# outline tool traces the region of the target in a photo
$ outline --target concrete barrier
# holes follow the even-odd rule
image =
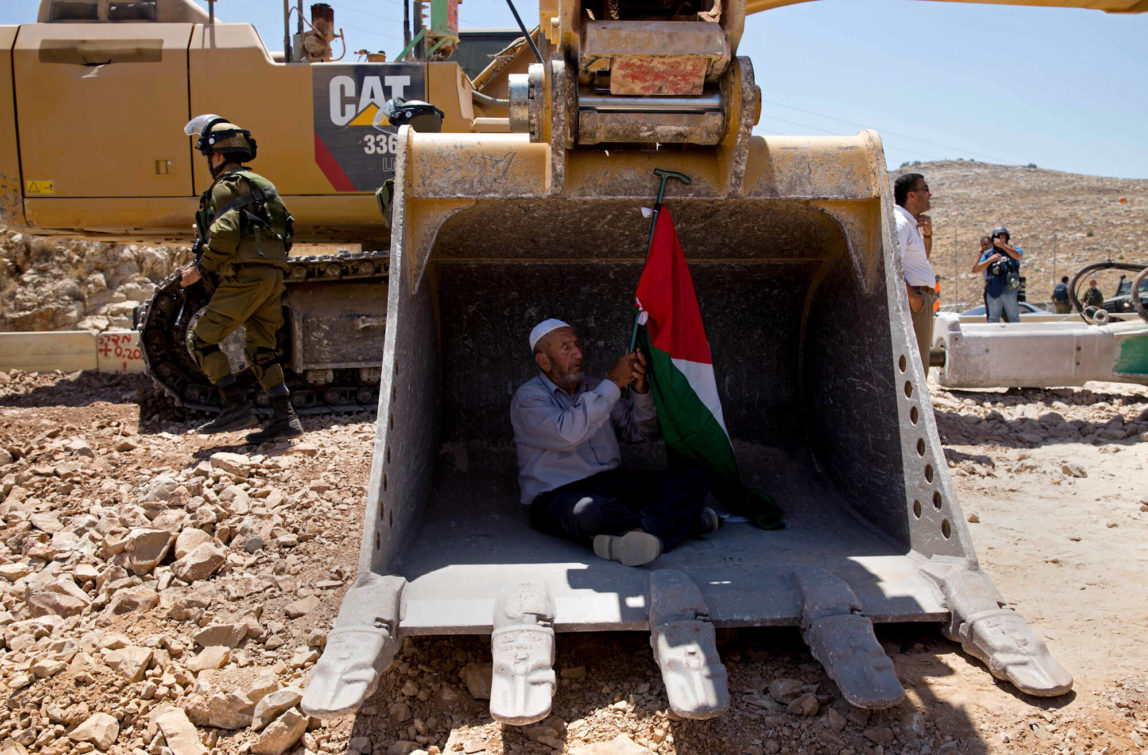
[[[96,370],[102,372],[143,372],[145,367],[136,331],[125,330],[97,333],[86,331],[68,331],[0,333],[0,370],[55,371]]]

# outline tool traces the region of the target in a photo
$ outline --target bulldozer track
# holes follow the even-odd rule
[[[138,310],[135,322],[149,376],[176,404],[194,410],[213,412],[222,407],[218,393],[192,359],[186,345],[187,332],[195,314],[205,307],[211,297],[203,286],[180,288],[181,272],[177,270],[159,283],[151,300]],[[296,412],[310,414],[375,410],[377,403],[378,381],[363,381],[357,369],[335,370],[333,382],[315,386],[289,367],[287,317],[279,335],[279,349],[286,380]],[[376,251],[332,256],[302,256],[289,258],[283,280],[288,292],[295,285],[320,283],[334,285],[344,282],[387,281],[389,252]],[[269,405],[250,370],[245,369],[237,376],[257,412],[269,413]]]

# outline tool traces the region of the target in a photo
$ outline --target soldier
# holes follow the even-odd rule
[[[293,409],[276,349],[278,332],[283,323],[281,300],[284,290],[283,277],[292,234],[292,219],[272,183],[243,165],[256,157],[257,145],[249,132],[216,115],[201,115],[185,125],[185,134],[199,136],[195,147],[205,155],[214,181],[201,197],[196,219],[198,250],[196,261],[182,270],[181,285],[184,289],[213,274],[219,279],[205,311],[188,335],[188,350],[208,378],[219,390],[225,404],[221,415],[196,429],[201,435],[250,428],[257,421],[218,344],[241,325],[246,327],[245,355],[252,370],[271,402],[274,416],[261,431],[246,435],[247,442],[255,444],[301,435],[304,431]]]

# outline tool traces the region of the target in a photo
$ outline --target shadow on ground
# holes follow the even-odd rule
[[[728,670],[731,706],[725,715],[708,721],[686,721],[669,714],[661,679],[650,650],[648,634],[640,632],[569,633],[557,636],[558,687],[551,717],[533,726],[507,727],[491,720],[486,702],[469,693],[465,679],[478,680],[490,657],[488,636],[408,638],[394,665],[384,674],[378,690],[355,717],[350,737],[393,752],[438,745],[443,751],[549,753],[625,736],[644,748],[679,753],[758,752],[826,752],[919,751],[981,753],[989,752],[965,710],[933,695],[928,687],[931,679],[954,674],[941,656],[956,651],[933,624],[882,626],[877,634],[893,658],[908,694],[897,706],[880,712],[851,707],[811,655],[795,628],[725,630],[718,635],[721,653]],[[794,680],[818,699],[818,713],[808,716],[792,713],[770,695],[769,685],[780,678]]]

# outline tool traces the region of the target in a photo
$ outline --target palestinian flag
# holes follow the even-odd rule
[[[663,434],[672,462],[698,465],[706,471],[713,494],[735,512],[768,529],[783,527],[781,509],[763,492],[744,488],[741,484],[732,446],[724,420],[709,347],[688,266],[669,211],[663,207],[657,215],[646,262],[637,289],[639,341],[650,360],[650,382]]]

